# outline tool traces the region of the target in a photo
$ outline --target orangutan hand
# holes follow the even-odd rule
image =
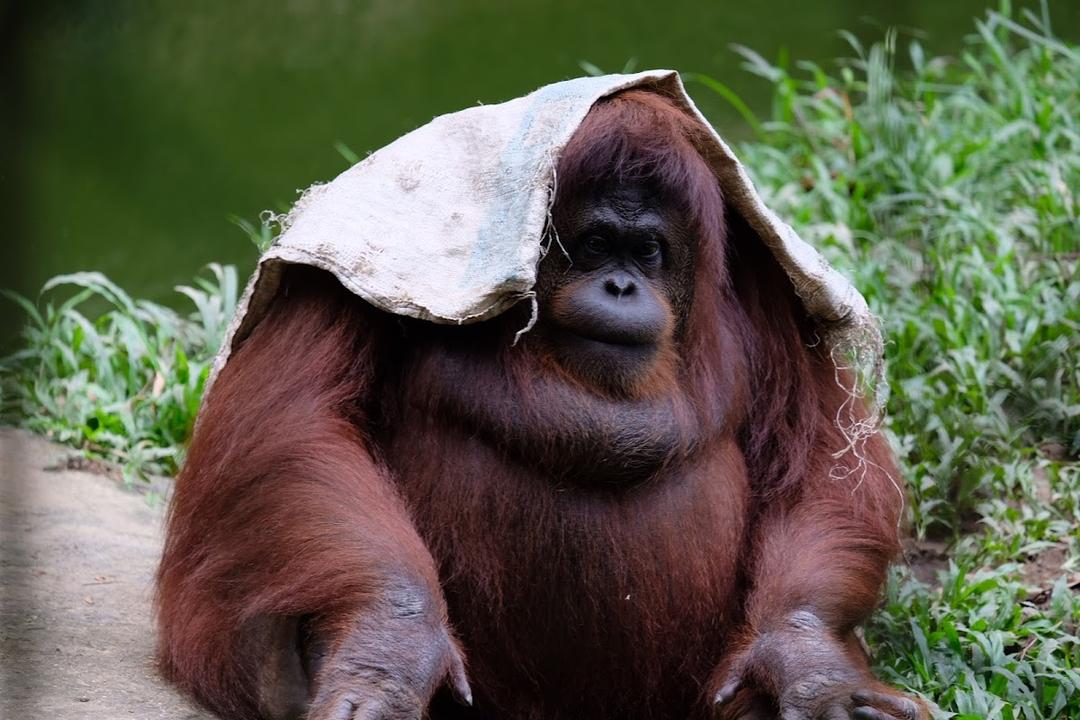
[[[424,717],[433,694],[442,685],[447,685],[462,704],[471,704],[472,696],[466,676],[461,652],[442,619],[437,614],[423,611],[428,602],[418,601],[406,592],[377,602],[354,620],[346,636],[336,644],[325,640],[318,643],[329,650],[315,662],[314,697],[305,720],[419,720]]]
[[[819,618],[807,611],[798,611],[780,628],[762,633],[732,663],[724,676],[714,700],[724,717],[758,717],[760,710],[744,711],[736,708],[761,705],[759,697],[771,698],[782,720],[928,720],[930,716],[925,705],[882,684],[870,673],[862,659],[854,656],[852,649],[828,630]],[[733,702],[740,693],[743,697],[737,702]]]

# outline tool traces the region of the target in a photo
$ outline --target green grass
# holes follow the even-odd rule
[[[857,55],[833,77],[817,66],[801,63],[799,73],[771,65],[745,48],[749,68],[775,83],[773,120],[756,122],[761,138],[738,149],[771,204],[836,264],[847,270],[885,323],[893,398],[889,404],[890,426],[913,479],[917,529],[923,533],[936,524],[956,527],[989,489],[1010,489],[1029,480],[1042,446],[1060,446],[1075,458],[1080,448],[1080,282],[1077,278],[1080,226],[1080,50],[993,13],[957,59],[925,59],[917,43],[909,44],[910,72],[896,73],[897,37],[891,32],[884,42],[864,51],[852,38]]]
[[[26,348],[0,361],[0,421],[17,424],[86,451],[90,456],[120,464],[126,479],[175,472],[192,427],[210,365],[236,306],[238,282],[235,268],[211,264],[205,277],[196,278],[195,285],[176,288],[196,307],[188,316],[144,300],[134,300],[100,273],[84,272],[55,277],[41,289],[44,297],[61,288],[77,290],[63,301],[36,304],[13,293],[3,293],[22,308],[28,318],[22,334]],[[109,308],[92,320],[84,310],[87,305]]]
[[[884,322],[891,389],[887,424],[911,490],[912,563],[893,572],[882,608],[867,630],[882,677],[938,702],[944,717],[1026,719],[1080,717],[1080,643],[1077,639],[1080,542],[1080,90],[1080,48],[1053,37],[1044,15],[1015,18],[1006,7],[978,22],[968,42],[953,57],[926,57],[920,46],[889,32],[882,43],[864,49],[849,35],[854,57],[828,69],[808,64],[771,63],[741,47],[748,66],[776,89],[770,117],[759,118],[717,79],[688,75],[694,92],[717,92],[735,105],[757,137],[736,148],[771,206],[853,278]],[[196,289],[181,289],[197,306],[189,317],[130,298],[98,274],[82,274],[55,279],[45,289],[43,306],[18,299],[27,315],[26,349],[0,365],[0,392],[6,418],[139,472],[173,472],[195,413],[206,373],[236,299],[236,272],[214,266]],[[108,301],[112,309],[94,321],[79,310],[93,295]],[[58,285],[84,288],[63,304],[48,305]],[[237,221],[259,245],[270,240],[267,229]]]
[[[955,58],[927,58],[916,41],[902,49],[896,32],[868,49],[848,35],[855,55],[832,72],[811,64],[775,65],[742,47],[747,66],[775,87],[771,118],[746,117],[757,137],[737,148],[772,208],[852,276],[884,323],[891,390],[887,423],[911,489],[910,517],[916,539],[913,566],[896,569],[882,610],[867,630],[883,677],[937,701],[944,714],[965,718],[1080,718],[1080,644],[1077,640],[1080,530],[1080,193],[1080,48],[1053,37],[1044,17],[1012,18],[1007,8],[987,15]],[[929,549],[951,559],[936,577],[921,558]],[[716,79],[695,77],[704,88],[731,95]]]

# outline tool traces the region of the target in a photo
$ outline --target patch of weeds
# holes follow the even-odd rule
[[[1018,579],[1016,565],[977,569],[953,563],[941,574],[939,585],[929,586],[911,578],[907,570],[898,569],[890,580],[886,603],[869,628],[868,639],[878,654],[878,669],[884,679],[935,699],[943,710],[942,716],[970,720],[1001,718],[1005,720],[1075,718],[1080,710],[1080,641],[1075,634],[1080,615],[1080,600],[1063,576],[1054,582],[1039,606],[1023,582]]]
[[[176,287],[196,308],[187,315],[145,300],[135,300],[99,272],[83,272],[55,277],[42,287],[40,303],[6,291],[4,295],[24,310],[28,321],[23,330],[24,348],[0,361],[0,418],[86,451],[90,456],[119,464],[127,480],[149,474],[173,474],[178,467],[183,445],[192,428],[210,365],[235,310],[238,288],[237,272],[234,267],[211,264],[192,286]],[[84,311],[86,304],[103,301],[109,309],[91,320]],[[60,301],[61,290],[76,291]]]
[[[907,44],[908,69],[899,70],[897,33],[868,49],[848,34],[855,55],[832,72],[810,63],[775,65],[743,47],[748,69],[768,79],[775,88],[772,116],[748,122],[759,137],[736,149],[771,206],[853,278],[885,325],[890,386],[887,426],[911,490],[910,519],[918,539],[910,568],[897,569],[890,581],[884,606],[867,630],[884,678],[939,702],[942,717],[1035,720],[1080,717],[1080,647],[1076,635],[1080,606],[1078,599],[1080,444],[1080,49],[1053,36],[1045,12],[1015,20],[1007,5],[985,17],[957,57],[927,58],[917,41]],[[716,80],[699,78],[705,88],[725,90]]]
[[[898,36],[890,32],[884,42],[865,49],[850,35],[855,55],[832,74],[813,64],[799,63],[795,70],[771,64],[748,49],[740,48],[750,70],[770,80],[775,88],[772,119],[753,123],[761,137],[738,148],[770,205],[854,279],[884,323],[891,388],[889,423],[915,495],[914,522],[918,533],[960,527],[982,499],[1028,475],[1041,461],[1038,447],[1057,446],[1072,460],[1080,453],[1080,50],[1061,42],[1035,16],[1022,23],[992,11],[956,58],[927,58],[916,41],[907,48],[910,70],[897,71]]]

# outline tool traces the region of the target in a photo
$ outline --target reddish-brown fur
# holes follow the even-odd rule
[[[657,372],[627,394],[600,389],[562,370],[548,354],[543,323],[513,346],[513,335],[527,318],[523,307],[475,327],[441,327],[389,318],[343,290],[330,276],[309,270],[292,270],[267,315],[235,352],[208,396],[173,501],[158,588],[160,666],[170,679],[224,717],[257,718],[268,700],[257,688],[280,669],[266,657],[280,655],[297,618],[339,641],[380,597],[404,582],[427,589],[430,617],[449,622],[466,656],[477,709],[470,712],[436,697],[435,717],[552,718],[708,718],[712,697],[740,650],[801,608],[812,608],[865,669],[850,632],[871,613],[896,546],[900,497],[890,453],[878,435],[863,449],[870,462],[858,466],[836,424],[836,411],[849,397],[783,271],[740,217],[727,210],[711,173],[696,151],[704,131],[658,96],[636,91],[604,102],[591,113],[559,163],[559,194],[584,191],[599,178],[649,176],[683,206],[699,238],[692,291]],[[639,446],[658,448],[663,457],[631,486],[581,482],[604,469],[601,454]]]

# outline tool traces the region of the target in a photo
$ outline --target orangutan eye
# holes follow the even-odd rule
[[[606,239],[596,235],[586,238],[583,243],[583,247],[586,252],[595,256],[603,256],[608,254],[609,247]]]
[[[655,240],[647,240],[638,247],[638,257],[645,260],[654,260],[659,258],[662,249],[660,243]]]

